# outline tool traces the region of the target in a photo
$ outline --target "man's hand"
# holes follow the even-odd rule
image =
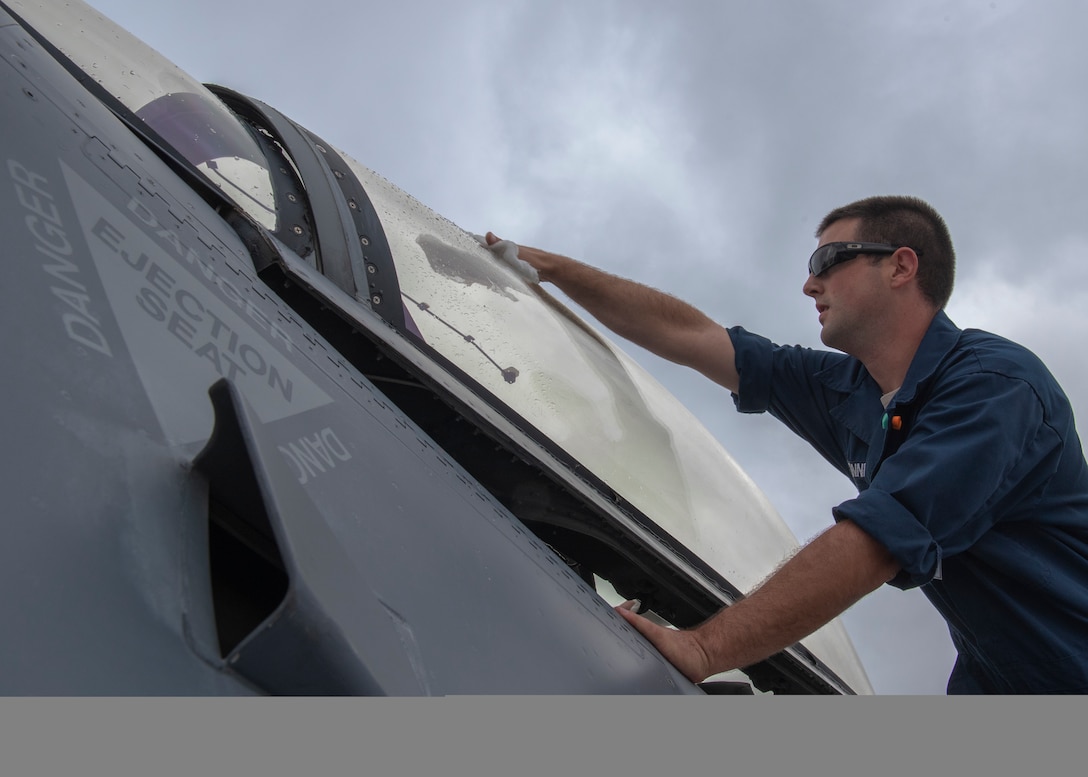
[[[707,656],[693,631],[681,631],[663,627],[633,612],[634,601],[629,601],[616,607],[616,611],[655,646],[662,655],[681,671],[692,682],[700,682],[710,674]]]
[[[548,281],[553,280],[549,274],[556,264],[564,261],[573,263],[570,259],[539,249],[523,245],[517,243],[517,255],[519,260],[524,262],[537,271],[540,280]],[[502,241],[502,239],[490,231],[485,234],[486,245],[491,246]]]

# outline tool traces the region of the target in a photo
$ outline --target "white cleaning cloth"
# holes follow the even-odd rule
[[[539,275],[536,269],[526,262],[518,258],[518,245],[511,240],[502,240],[492,245],[488,245],[485,237],[478,235],[472,235],[475,239],[501,261],[507,265],[526,281],[531,284],[539,284]]]

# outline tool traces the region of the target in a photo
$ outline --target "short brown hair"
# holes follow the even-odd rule
[[[907,196],[874,196],[834,209],[824,217],[816,231],[817,238],[833,223],[846,219],[860,219],[857,240],[884,243],[900,246],[909,246],[921,254],[918,271],[919,287],[926,299],[938,309],[944,309],[952,292],[955,270],[955,256],[950,234],[944,220],[932,206],[918,198]]]

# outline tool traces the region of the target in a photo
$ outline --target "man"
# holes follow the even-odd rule
[[[930,205],[911,197],[873,197],[836,209],[822,219],[803,292],[815,300],[823,343],[839,352],[777,346],[738,327],[727,330],[692,307],[668,295],[546,251],[521,246],[518,255],[616,333],[672,361],[690,366],[729,389],[740,412],[769,412],[808,441],[859,488],[859,496],[832,509],[835,524],[804,547],[750,595],[691,630],[665,629],[621,606],[617,610],[692,681],[757,662],[802,639],[886,581],[901,588],[919,586],[947,621],[958,655],[948,686],[948,693],[1088,693],[1088,471],[1067,398],[1040,360],[1024,348],[987,332],[957,329],[943,311],[953,285],[954,252],[945,222]]]

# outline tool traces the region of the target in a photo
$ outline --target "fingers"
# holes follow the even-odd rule
[[[708,656],[690,631],[667,628],[634,613],[629,605],[638,600],[631,600],[615,607],[616,612],[652,644],[657,650],[692,682],[698,682],[706,678],[710,673]]]
[[[676,662],[673,655],[674,651],[670,650],[670,646],[676,639],[678,632],[661,626],[646,618],[637,614],[632,608],[628,607],[633,602],[629,601],[614,608],[619,615],[648,640],[671,661]]]
[[[638,600],[632,600],[619,605],[614,608],[618,614],[644,636],[656,643],[655,637],[662,631],[672,631],[661,626],[642,616],[637,614]]]
[[[476,238],[489,249],[501,242],[505,244],[505,251],[513,257],[509,261],[523,276],[528,283],[536,284],[543,280],[551,280],[549,270],[560,257],[538,249],[514,243],[513,241],[505,241],[490,231],[483,237]]]
[[[632,626],[646,637],[651,638],[646,626],[657,627],[655,624],[641,616],[637,615],[633,608],[628,606],[632,602],[626,602],[623,604],[615,607],[616,612],[628,622]]]

